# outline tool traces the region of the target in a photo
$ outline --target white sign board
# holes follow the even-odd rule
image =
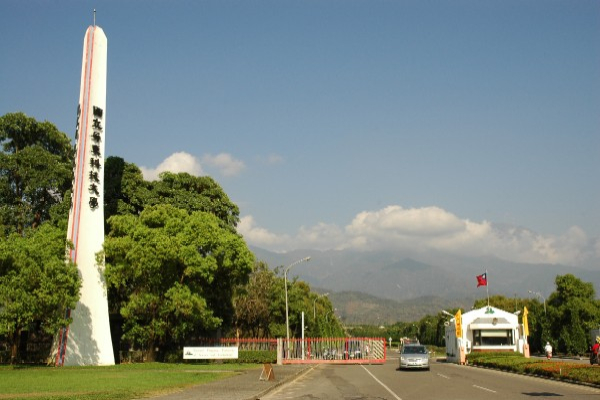
[[[186,359],[238,359],[238,347],[184,347],[183,352],[183,358]]]

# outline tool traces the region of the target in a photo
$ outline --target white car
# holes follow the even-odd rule
[[[429,362],[429,354],[427,349],[424,345],[416,344],[408,344],[403,346],[401,351],[400,358],[400,362],[399,369],[423,369],[428,370],[430,369]]]

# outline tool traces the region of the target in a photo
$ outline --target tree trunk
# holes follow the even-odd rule
[[[16,330],[13,334],[13,336],[11,346],[11,362],[10,360],[11,365],[13,365],[17,363],[18,357],[18,352],[20,341],[20,330]]]
[[[147,348],[146,355],[146,361],[149,362],[155,362],[157,354],[156,349],[154,342],[150,342]]]

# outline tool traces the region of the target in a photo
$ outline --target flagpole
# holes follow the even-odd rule
[[[489,284],[488,273],[487,268],[485,273],[486,275],[486,290],[488,306],[488,310],[490,309],[489,294]]]

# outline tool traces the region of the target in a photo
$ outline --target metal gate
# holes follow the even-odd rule
[[[386,338],[347,338],[318,338],[290,339],[289,342],[285,338],[277,339],[278,347],[278,362],[285,364],[320,363],[339,364],[381,364],[385,363],[386,357]]]

